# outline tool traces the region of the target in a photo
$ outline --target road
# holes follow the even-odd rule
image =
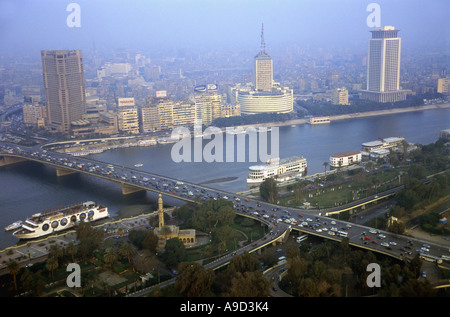
[[[377,202],[393,195],[401,186],[361,200],[355,201],[348,205],[320,211],[278,206],[252,198],[207,187],[142,171],[138,169],[133,169],[81,157],[75,157],[65,154],[43,150],[39,147],[27,148],[0,142],[0,156],[4,155],[28,159],[76,172],[80,172],[137,188],[159,193],[189,202],[202,201],[210,199],[224,199],[232,202],[238,214],[264,222],[268,225],[268,233],[264,238],[242,248],[238,252],[248,251],[253,252],[278,239],[288,231],[295,230],[333,240],[340,241],[345,237],[349,239],[349,244],[358,247],[389,255],[399,259],[411,259],[418,253],[438,257],[449,254],[448,246],[434,244],[405,236],[398,235],[342,220],[337,220],[322,215],[335,212],[339,209],[349,209],[359,205]],[[233,254],[227,254],[206,267],[216,268],[224,265],[232,258]]]

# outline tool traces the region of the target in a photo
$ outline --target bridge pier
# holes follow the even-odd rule
[[[63,176],[77,173],[79,172],[71,170],[70,169],[56,168],[56,174],[59,178],[59,176]]]
[[[26,161],[26,159],[16,157],[4,156],[2,157],[0,157],[0,166],[5,166],[18,163],[21,162]]]
[[[137,187],[122,183],[122,194],[125,195],[126,195],[141,191],[144,191],[144,189]]]

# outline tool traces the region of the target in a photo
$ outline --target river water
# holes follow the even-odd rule
[[[138,193],[127,196],[122,196],[120,186],[111,182],[80,174],[70,175],[58,178],[53,168],[31,162],[26,162],[0,168],[0,249],[17,243],[17,239],[2,229],[14,221],[23,220],[35,213],[61,206],[68,206],[78,202],[93,200],[107,205],[112,216],[116,216],[130,208],[138,208],[147,209],[155,203],[155,193]],[[438,138],[440,130],[450,128],[450,108],[335,121],[329,124],[312,126],[307,124],[279,127],[279,155],[281,159],[293,156],[303,156],[307,158],[309,174],[325,171],[323,163],[328,162],[331,155],[344,152],[361,150],[361,143],[394,136],[402,136],[409,142],[424,144],[435,142]],[[246,180],[249,165],[256,165],[251,162],[235,162],[212,163],[202,162],[187,162],[177,163],[172,160],[171,151],[174,144],[160,144],[150,147],[134,147],[111,150],[90,157],[94,159],[130,167],[142,162],[142,170],[196,183],[207,182],[206,186],[232,192],[237,192],[247,189]],[[174,206],[182,203],[166,197],[164,202]]]

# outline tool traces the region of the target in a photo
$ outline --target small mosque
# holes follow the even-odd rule
[[[154,229],[154,233],[158,238],[158,244],[157,249],[164,249],[167,240],[174,238],[178,238],[186,246],[191,246],[195,245],[196,241],[196,229],[191,229],[179,230],[179,227],[174,225],[165,225],[164,220],[164,215],[163,202],[161,194],[159,194],[158,203],[158,211],[159,223],[158,227]]]

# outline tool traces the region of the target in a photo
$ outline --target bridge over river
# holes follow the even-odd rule
[[[198,203],[210,199],[226,199],[232,201],[238,214],[255,219],[267,225],[269,229],[267,236],[241,249],[251,252],[259,251],[267,245],[281,242],[287,238],[292,230],[337,241],[341,241],[344,237],[349,239],[350,245],[380,253],[402,260],[411,260],[417,253],[421,253],[426,260],[437,262],[441,255],[449,256],[449,247],[415,239],[402,235],[394,234],[365,226],[331,218],[329,215],[376,203],[381,200],[392,197],[402,186],[341,206],[330,209],[319,210],[285,207],[261,201],[257,199],[175,179],[137,169],[129,168],[82,157],[76,157],[66,154],[43,150],[39,147],[29,148],[0,142],[0,167],[25,161],[34,161],[54,167],[58,176],[62,176],[74,173],[82,173],[107,180],[118,184],[122,189],[122,194],[128,194],[139,191],[150,191],[191,203]],[[217,268],[227,264],[235,253],[225,255],[208,266]],[[288,223],[280,220],[287,217],[295,221]],[[424,243],[429,246],[426,253],[422,250]],[[449,265],[445,261],[440,265]]]

